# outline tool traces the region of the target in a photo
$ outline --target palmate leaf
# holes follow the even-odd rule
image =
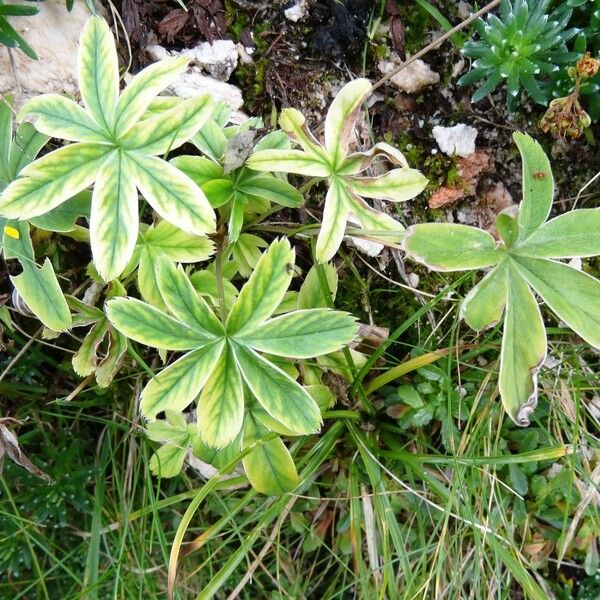
[[[546,354],[546,336],[542,319],[533,291],[537,293],[556,315],[592,346],[600,347],[600,282],[592,276],[552,259],[597,256],[600,252],[600,211],[587,209],[576,210],[545,222],[551,209],[554,190],[553,179],[548,160],[539,144],[525,134],[517,133],[513,136],[523,158],[523,197],[516,220],[506,213],[497,218],[497,229],[503,241],[497,244],[487,232],[461,225],[445,224],[418,225],[408,229],[404,244],[407,253],[414,259],[437,271],[456,271],[487,267],[494,267],[482,281],[468,293],[461,306],[461,314],[472,328],[478,331],[495,324],[504,316],[499,385],[503,404],[510,417],[520,425],[527,425],[537,402],[537,375]]]
[[[45,95],[33,100],[24,107],[20,117],[34,118],[36,128],[47,135],[76,142],[50,153],[23,169],[22,178],[10,184],[0,197],[0,213],[8,218],[27,219],[45,214],[95,182],[90,226],[92,254],[98,272],[107,281],[118,277],[131,260],[137,237],[137,189],[161,217],[189,234],[202,235],[215,230],[215,215],[202,191],[191,179],[165,161],[156,157],[178,147],[192,137],[210,116],[213,107],[208,96],[184,101],[148,118],[144,115],[154,97],[186,68],[187,62],[181,59],[166,60],[139,73],[119,97],[119,73],[114,40],[106,23],[97,16],[88,21],[81,35],[79,61],[79,85],[85,110],[70,100],[54,95]]]
[[[268,320],[279,305],[289,285],[294,265],[294,254],[287,240],[274,241],[259,260],[254,272],[234,303],[224,325],[195,290],[188,276],[165,257],[157,260],[158,271],[157,283],[164,302],[173,317],[139,300],[117,298],[107,302],[107,314],[111,323],[127,337],[154,347],[191,351],[163,370],[147,385],[142,394],[141,408],[143,415],[152,420],[163,410],[181,410],[198,398],[198,426],[203,442],[212,447],[224,447],[239,435],[244,417],[244,383],[268,414],[289,430],[299,434],[319,431],[321,420],[319,408],[308,392],[289,375],[258,352],[263,350],[277,354],[292,351],[291,356],[307,358],[339,349],[352,340],[358,328],[348,314],[323,309],[295,312]]]
[[[366,231],[365,235],[383,243],[400,241],[404,227],[387,214],[371,208],[362,198],[375,198],[400,202],[413,198],[425,188],[427,180],[419,171],[409,168],[405,158],[400,152],[387,144],[378,144],[368,152],[349,154],[349,142],[350,134],[357,121],[359,110],[372,89],[371,83],[365,79],[358,79],[346,84],[333,101],[325,119],[325,140],[322,146],[308,130],[304,116],[295,109],[285,109],[282,113],[279,122],[281,128],[297,143],[301,146],[303,150],[263,150],[255,153],[248,159],[247,166],[258,171],[276,171],[294,173],[327,180],[329,188],[326,195],[321,228],[317,241],[316,254],[318,262],[326,262],[334,256],[343,240],[349,215],[353,215]],[[401,166],[378,178],[360,177],[360,173],[366,170],[376,157],[384,157],[389,163]]]

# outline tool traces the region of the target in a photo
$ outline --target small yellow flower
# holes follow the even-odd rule
[[[591,55],[588,51],[582,59],[577,62],[576,67],[577,73],[581,76],[587,78],[592,77],[598,73],[600,66],[600,60],[596,58],[591,57]]]
[[[4,233],[10,237],[14,239],[20,239],[20,232],[15,228],[11,226],[5,226],[4,229]]]

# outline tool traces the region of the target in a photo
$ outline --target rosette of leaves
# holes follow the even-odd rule
[[[118,276],[128,264],[134,251],[139,229],[138,191],[162,218],[188,233],[200,235],[213,231],[215,226],[214,212],[203,193],[191,179],[166,161],[158,157],[186,142],[210,117],[212,106],[207,96],[184,101],[172,109],[147,119],[142,118],[153,99],[188,66],[184,58],[168,59],[150,66],[136,75],[120,96],[118,62],[114,40],[105,21],[93,16],[85,26],[80,39],[79,64],[79,87],[85,109],[65,97],[54,95],[43,95],[33,99],[21,111],[21,117],[35,117],[35,128],[46,135],[74,142],[47,154],[23,169],[18,180],[10,184],[0,197],[0,214],[12,219],[27,219],[45,214],[94,183],[90,221],[90,239],[94,263],[100,276],[108,281]]]
[[[3,0],[0,0],[0,43],[9,48],[17,48],[21,50],[28,56],[34,60],[38,58],[36,53],[26,41],[12,26],[6,18],[11,17],[31,16],[36,15],[39,11],[38,7],[23,5],[5,4]]]
[[[472,329],[479,331],[494,325],[504,318],[499,380],[499,387],[503,405],[513,421],[522,426],[529,425],[529,416],[537,404],[537,376],[546,356],[547,344],[545,327],[535,293],[565,323],[593,347],[600,347],[600,280],[559,260],[600,255],[600,211],[593,209],[575,210],[547,221],[552,207],[554,186],[550,164],[540,145],[527,135],[516,132],[514,138],[523,160],[523,195],[516,217],[503,213],[497,217],[496,227],[501,240],[498,244],[488,232],[466,225],[433,223],[412,226],[407,231],[404,245],[409,256],[435,271],[460,271],[486,268],[491,270],[467,295],[461,307],[461,314]]]
[[[297,208],[304,198],[292,185],[270,173],[258,173],[244,165],[250,153],[268,149],[290,149],[290,140],[280,132],[274,132],[266,136],[255,145],[253,143],[255,132],[245,127],[221,127],[211,120],[192,141],[210,158],[185,155],[174,158],[171,162],[199,185],[207,197],[212,207],[218,210],[227,221],[228,237],[231,242],[236,242],[239,238],[244,222],[245,216],[255,217],[268,211],[271,203],[290,208]]]
[[[577,53],[568,51],[566,42],[579,32],[579,28],[567,28],[572,13],[571,9],[560,6],[550,11],[550,0],[503,0],[500,5],[500,15],[488,14],[487,18],[476,21],[475,28],[479,36],[478,41],[467,41],[461,51],[468,57],[474,59],[471,70],[459,79],[459,85],[468,85],[483,81],[471,98],[477,103],[506,80],[508,110],[514,112],[521,88],[537,103],[546,104],[549,96],[539,82],[577,59]]]
[[[297,434],[314,433],[320,429],[321,417],[318,406],[307,391],[263,353],[294,359],[306,359],[338,350],[353,339],[358,327],[349,314],[323,309],[296,311],[270,318],[281,302],[290,283],[294,267],[294,253],[287,240],[274,241],[264,254],[228,313],[222,310],[219,318],[195,289],[183,270],[164,258],[159,258],[157,264],[159,289],[172,316],[136,299],[114,298],[106,304],[108,320],[128,338],[159,349],[187,352],[181,358],[163,370],[148,383],[141,395],[141,413],[151,421],[164,410],[179,412],[198,399],[198,426],[202,440],[210,447],[224,447],[235,439],[242,428],[244,417],[244,386],[276,423]]]
[[[295,109],[283,109],[278,125],[303,149],[279,150],[262,150],[253,154],[248,160],[247,166],[258,171],[295,173],[309,176],[317,180],[326,180],[328,184],[321,227],[316,243],[316,257],[319,262],[326,262],[335,255],[345,234],[348,217],[352,215],[358,220],[365,236],[384,242],[401,238],[405,228],[392,217],[369,206],[363,198],[372,198],[400,202],[413,198],[421,192],[427,184],[427,180],[418,170],[410,168],[401,152],[386,143],[379,143],[367,152],[349,152],[350,136],[359,116],[360,108],[372,89],[372,85],[367,79],[357,79],[345,85],[333,101],[326,116],[324,128],[324,144],[319,143],[309,130],[303,115]],[[378,177],[366,177],[361,175],[379,156],[400,168],[395,168]]]
[[[11,220],[0,217],[0,250],[6,259],[17,259],[22,267],[21,274],[10,277],[11,282],[27,305],[46,327],[54,331],[64,331],[71,326],[71,315],[51,262],[47,257],[42,267],[38,267],[30,234],[30,222]],[[13,137],[13,126],[11,108],[7,102],[0,101],[0,191],[17,178],[22,170],[38,153],[48,140],[46,136],[37,132],[31,124],[25,123],[19,126]],[[44,216],[31,220],[32,225],[50,231],[68,232],[74,228],[77,217],[86,213],[88,206],[87,198],[79,196]]]

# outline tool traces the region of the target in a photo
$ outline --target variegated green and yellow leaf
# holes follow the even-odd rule
[[[15,140],[10,149],[10,153],[8,156],[8,170],[7,172],[9,181],[15,178],[19,175],[23,168],[34,160],[41,149],[48,141],[48,136],[38,132],[31,123],[21,123],[18,127],[15,136]]]
[[[415,169],[409,169],[402,168],[398,169],[394,169],[378,177],[349,177],[345,179],[351,190],[361,197],[383,199],[395,202],[401,202],[406,201],[415,197],[423,191],[428,182],[427,178],[419,171]]]
[[[78,59],[79,88],[83,102],[88,112],[107,134],[114,134],[117,111],[117,104],[119,92],[119,80],[118,61],[114,39],[105,20],[96,16],[89,19],[84,28],[80,37]]]
[[[94,372],[98,361],[98,349],[107,334],[107,323],[104,317],[94,324],[83,340],[80,347],[72,358],[72,363],[73,369],[79,376],[84,377],[89,375]]]
[[[473,288],[469,292],[461,304],[461,316],[473,330],[480,331],[499,322],[502,317],[506,303],[508,290],[507,271],[507,265],[505,261],[496,267]]]
[[[428,223],[411,226],[407,229],[404,241],[404,248],[410,257],[436,271],[454,271],[469,270],[488,267],[497,263],[505,255],[501,250],[497,249],[496,242],[490,234],[477,228],[459,224]]]
[[[164,254],[176,262],[189,263],[204,261],[211,257],[214,252],[214,243],[207,236],[199,236],[187,233],[178,228],[166,221],[160,221],[159,223],[148,228],[144,235],[145,245],[158,254]]]
[[[154,98],[164,89],[178,78],[181,73],[185,72],[189,61],[184,57],[176,57],[162,60],[147,67],[137,74],[125,88],[118,101],[116,127],[116,136],[123,137],[140,119]]]
[[[215,368],[218,368],[219,361],[223,350],[224,342],[220,340],[186,354],[164,369],[147,384],[142,393],[140,403],[141,412],[146,418],[151,420],[155,419],[158,413],[167,410],[178,412],[182,411],[197,398]]]
[[[95,180],[97,171],[105,160],[110,149],[104,145],[88,143],[77,143],[58,149],[46,155],[22,169],[21,173],[23,177],[11,183],[0,197],[0,214],[10,218],[26,219],[47,213],[88,186]]]
[[[600,348],[600,281],[590,275],[565,264],[554,261],[520,256],[514,256],[514,262],[518,270],[525,279],[537,292],[556,315],[585,340],[596,348]]]
[[[196,156],[182,155],[174,158],[170,160],[171,164],[175,166],[189,177],[199,186],[201,186],[213,180],[222,179],[224,175],[223,168],[215,162],[205,157]]]
[[[145,301],[162,310],[167,312],[167,307],[161,295],[157,280],[157,274],[155,262],[157,254],[148,247],[144,246],[140,249],[137,279],[138,288],[142,297]]]
[[[316,258],[321,263],[329,261],[335,254],[341,245],[345,232],[347,219],[348,209],[346,202],[347,193],[343,181],[335,177],[330,183],[326,196],[321,228],[317,239],[316,248]]]
[[[280,303],[291,281],[295,257],[294,253],[287,239],[273,241],[268,250],[261,257],[254,271],[242,289],[226,321],[226,329],[229,335],[240,334],[254,329],[271,315]]]
[[[293,491],[298,485],[300,481],[293,459],[280,438],[276,438],[265,442],[251,452],[242,459],[245,473],[253,488],[260,493],[268,495],[280,495]],[[249,414],[244,423],[244,429],[243,446],[247,447],[265,437],[269,432]]]
[[[324,133],[325,141],[325,146],[330,164],[335,169],[341,165],[347,155],[349,143],[349,136],[355,124],[358,112],[362,104],[371,91],[372,85],[368,79],[357,79],[345,85],[336,96],[331,104],[326,116]]]
[[[182,351],[201,347],[215,341],[215,337],[206,335],[189,327],[159,310],[141,301],[131,298],[114,298],[106,303],[106,313],[109,320],[117,329],[127,337],[151,347],[161,349]]]
[[[249,348],[236,344],[233,349],[238,366],[248,387],[263,408],[275,419],[291,430],[299,434],[307,434],[316,433],[320,430],[321,418],[319,408],[310,395],[301,386],[282,370]]]
[[[172,314],[183,323],[197,330],[205,332],[207,336],[223,336],[225,332],[222,324],[217,318],[204,299],[199,296],[189,279],[181,267],[177,267],[170,259],[164,256],[159,256],[156,261],[158,287],[165,303]]]
[[[303,196],[293,186],[286,182],[269,175],[261,175],[255,174],[240,181],[237,186],[237,190],[242,194],[265,199],[285,207],[296,208],[303,202]]]
[[[152,118],[139,123],[132,128],[122,140],[123,147],[138,152],[148,155],[165,154],[177,148],[187,141],[198,131],[211,115],[212,109],[211,97],[206,95],[190,99],[183,102],[175,108]]]
[[[277,172],[292,173],[314,177],[328,177],[331,173],[331,169],[325,161],[312,156],[302,150],[263,150],[255,153],[250,156],[246,164],[250,168],[257,171],[270,172]]]
[[[339,350],[353,339],[358,329],[354,318],[347,313],[320,308],[316,309],[300,310],[274,318],[263,323],[253,330],[246,330],[242,335],[234,337],[237,341],[262,352],[279,356],[293,358],[310,358]]]
[[[520,132],[514,132],[513,138],[521,154],[522,162],[522,190],[523,196],[519,208],[518,218],[519,228],[519,241],[527,238],[546,221],[550,213],[553,201],[554,191],[554,182],[550,164],[541,146],[528,135]]]
[[[520,255],[543,258],[557,258],[590,257],[600,255],[600,209],[579,209],[559,216],[550,220],[537,229],[516,249]]]
[[[160,159],[135,152],[127,152],[133,163],[132,168],[137,186],[143,196],[163,219],[188,233],[202,235],[215,231],[215,215],[213,210],[201,189],[188,177],[169,163]]]
[[[107,354],[100,362],[96,368],[95,375],[96,381],[101,388],[107,388],[112,382],[119,369],[122,360],[128,347],[128,342],[126,337],[112,327],[109,327],[108,338],[109,342]]]
[[[139,224],[137,192],[129,160],[121,150],[114,150],[98,171],[92,197],[90,220],[90,240],[94,263],[99,274],[106,282],[119,276],[131,259],[137,240]]]
[[[346,199],[346,205],[349,212],[357,218],[367,237],[374,239],[383,243],[398,243],[403,239],[405,230],[403,225],[384,212],[376,210],[370,206],[360,197],[345,187],[343,189]]]
[[[519,272],[511,263],[507,263],[508,290],[500,362],[499,388],[504,408],[512,420],[519,425],[526,427],[529,423],[529,417],[537,405],[537,386],[538,372],[546,356],[547,349],[545,328],[537,302],[526,281],[521,277]]]
[[[110,139],[102,127],[95,122],[83,108],[70,99],[56,94],[45,94],[36,97],[29,101],[21,110],[18,116],[19,120],[33,116],[36,129],[48,136],[76,142],[99,142],[109,143]]]
[[[235,360],[230,343],[226,344],[214,368],[203,389],[198,402],[198,428],[202,439],[209,447],[220,448],[226,446],[234,440],[240,432],[244,418],[244,395],[242,379]]]
[[[327,159],[325,151],[310,131],[306,123],[306,119],[302,113],[296,109],[292,108],[286,108],[281,113],[279,120],[280,127],[285,132],[303,148],[303,150],[320,161],[326,161]]]

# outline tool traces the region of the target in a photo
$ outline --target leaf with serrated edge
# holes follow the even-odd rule
[[[254,396],[265,410],[274,418],[293,431],[306,434],[316,433],[320,430],[321,422],[321,416],[317,405],[308,393],[295,381],[283,371],[250,349],[237,344],[233,348],[236,360],[245,381]]]
[[[215,231],[215,217],[214,212],[204,194],[192,180],[170,164],[157,158],[143,155],[136,152],[127,152],[133,163],[132,169],[138,189],[160,216],[172,224],[189,233],[201,235]]]
[[[35,128],[48,136],[76,142],[106,142],[106,135],[101,128],[89,115],[85,110],[69,98],[55,94],[45,94],[36,97],[26,103],[18,115],[19,122],[29,116],[35,119]]]
[[[149,228],[144,235],[145,245],[152,249],[152,251],[165,255],[175,261],[185,263],[201,262],[207,260],[214,252],[214,243],[208,237],[194,235],[183,231],[166,221],[162,221],[157,224]]]
[[[555,314],[580,336],[593,346],[600,349],[600,281],[591,276],[572,267],[558,262],[542,259],[528,258],[521,256],[514,256],[514,262],[519,272],[536,291]]]
[[[110,149],[104,145],[88,143],[75,143],[51,152],[27,166],[20,172],[23,177],[11,183],[0,197],[0,214],[9,218],[17,218],[26,219],[45,214],[90,185],[94,181],[97,171],[107,157]]]
[[[244,417],[244,404],[243,383],[232,352],[231,346],[228,342],[204,386],[198,402],[198,428],[202,439],[208,446],[218,448],[224,447],[234,440],[241,429]]]
[[[90,217],[90,241],[95,265],[101,277],[106,281],[114,279],[124,270],[131,258],[136,244],[139,224],[137,191],[130,167],[129,161],[121,151],[115,150],[108,158],[97,173],[92,198]]]
[[[124,148],[132,149],[142,153],[151,155],[164,154],[179,147],[196,133],[209,118],[212,111],[210,96],[206,95],[187,100],[180,105],[173,109],[141,122],[134,126],[127,134],[123,141]]]
[[[293,108],[286,108],[281,113],[279,120],[279,124],[282,130],[300,144],[304,151],[322,161],[326,159],[326,154],[324,150],[310,131],[307,126],[305,117],[301,112]]]
[[[459,224],[429,223],[411,226],[407,229],[404,241],[404,249],[410,257],[436,271],[453,271],[470,270],[492,266],[500,261],[503,255],[501,251],[497,249],[496,242],[490,234],[477,228]]]
[[[512,420],[517,424],[523,426],[529,425],[529,417],[537,405],[537,384],[538,372],[545,359],[547,350],[545,329],[541,314],[535,298],[526,282],[512,264],[508,262],[508,288],[500,364],[499,388],[504,408]]]
[[[260,493],[268,495],[281,495],[292,491],[296,488],[300,481],[293,459],[280,438],[275,438],[264,443],[244,457],[242,461],[246,475],[253,488]],[[244,422],[244,448],[256,442],[267,434],[267,430],[263,427],[249,415]]]
[[[287,238],[272,243],[269,248],[261,257],[254,271],[242,289],[238,298],[233,306],[226,322],[226,329],[229,335],[240,334],[244,331],[249,331],[267,319],[275,310],[283,298],[292,278],[295,256]]]
[[[310,358],[339,350],[353,339],[357,332],[357,326],[353,317],[346,313],[334,311],[327,309],[311,309],[297,311],[274,318],[263,323],[254,330],[248,330],[241,336],[233,338],[238,341],[259,351],[274,355],[292,358]]]
[[[535,231],[521,244],[515,250],[521,255],[543,258],[559,258],[590,257],[600,255],[600,209],[580,209],[566,213],[548,221]]]
[[[129,338],[154,348],[170,350],[188,350],[198,348],[214,341],[215,337],[191,328],[161,311],[141,301],[131,298],[116,298],[108,301],[106,305],[106,313],[110,322],[122,333]]]
[[[82,32],[79,43],[78,63],[79,85],[82,100],[88,112],[101,127],[109,134],[113,133],[117,114],[117,105],[119,90],[119,82],[118,61],[115,43],[106,21],[98,17],[92,17],[87,22]]]
[[[164,256],[160,256],[156,261],[158,287],[165,303],[172,314],[183,323],[195,329],[203,331],[208,335],[224,336],[224,328],[204,299],[199,296],[181,266],[177,267],[172,261]]]
[[[461,305],[461,316],[473,330],[479,331],[492,326],[499,322],[504,311],[508,290],[506,263],[501,263],[477,284],[467,295]]]
[[[552,207],[554,192],[554,182],[550,164],[547,157],[539,144],[529,136],[520,132],[514,132],[513,138],[519,149],[523,163],[522,170],[522,200],[519,206],[518,220],[519,226],[519,240],[523,240],[544,223],[548,217]]]
[[[162,60],[147,67],[134,76],[121,95],[118,102],[116,129],[117,135],[122,136],[128,132],[142,116],[154,98],[164,89],[173,82],[187,69],[188,61],[185,57],[176,57]]]
[[[345,85],[336,96],[332,102],[326,116],[324,130],[325,144],[331,165],[335,168],[341,165],[348,151],[350,133],[355,124],[356,116],[362,104],[371,91],[372,85],[368,79],[357,79]]]
[[[218,363],[222,353],[224,342],[220,340],[186,354],[164,369],[147,384],[142,393],[140,407],[142,414],[149,420],[155,419],[157,414],[165,410],[169,410],[178,412],[182,411],[197,398]]]

